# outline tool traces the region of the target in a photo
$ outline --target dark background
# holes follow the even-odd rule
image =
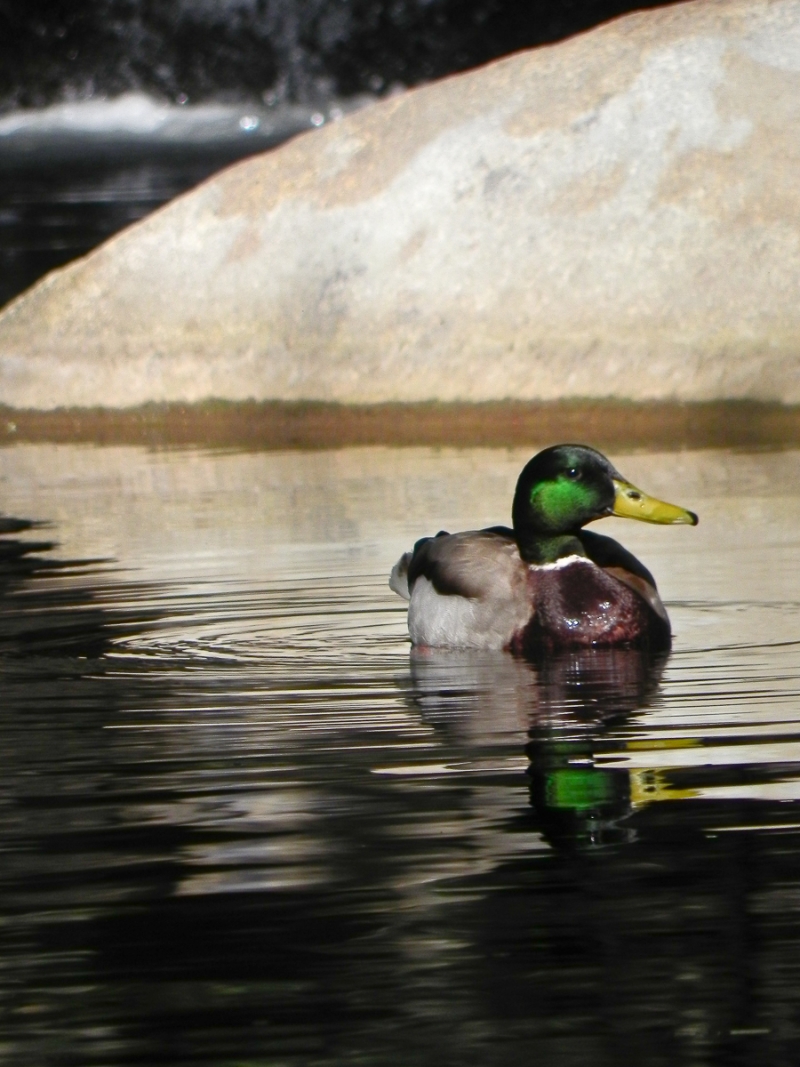
[[[304,101],[317,94],[347,95],[367,91],[375,92],[395,83],[411,85],[470,67],[515,50],[554,41],[631,10],[661,6],[657,1],[631,3],[624,0],[87,0],[0,0],[0,98],[3,108],[41,106],[69,94],[115,94],[138,88],[172,100],[229,97],[242,100],[275,88],[282,97]]]

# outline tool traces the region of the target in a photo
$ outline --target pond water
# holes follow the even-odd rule
[[[49,522],[41,528],[8,528],[0,543],[0,904],[0,1062],[12,1064],[412,1065],[787,1065],[796,1063],[800,1015],[800,452],[634,454],[612,458],[644,490],[699,511],[700,527],[661,528],[609,519],[600,528],[624,541],[655,572],[677,636],[669,659],[650,663],[631,653],[572,655],[537,668],[503,654],[411,654],[402,603],[385,584],[393,560],[421,534],[507,522],[516,474],[533,451],[388,449],[243,454],[20,444],[0,451],[0,502],[5,515]]]

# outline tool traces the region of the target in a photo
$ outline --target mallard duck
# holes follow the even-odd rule
[[[513,529],[501,527],[421,538],[393,567],[389,585],[409,602],[408,623],[412,643],[419,647],[503,649],[523,653],[592,646],[625,646],[664,649],[670,646],[671,632],[668,616],[649,570],[615,539],[582,529],[589,522],[612,514],[659,524],[698,524],[695,513],[650,497],[629,483],[600,452],[585,445],[563,444],[545,449],[528,462],[518,478],[512,509]]]

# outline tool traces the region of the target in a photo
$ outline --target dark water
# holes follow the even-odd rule
[[[0,452],[0,487],[6,513],[52,520],[50,528],[6,531],[0,553],[0,671],[0,1059],[10,1064],[412,1064],[682,1065],[795,1064],[800,1026],[800,453],[745,455],[710,453],[614,457],[632,481],[701,512],[697,530],[606,522],[656,572],[678,636],[670,659],[651,662],[627,652],[572,655],[537,668],[504,655],[410,654],[402,605],[385,586],[396,553],[422,532],[507,520],[514,480],[527,452],[368,449],[333,453],[220,454],[20,445]]]

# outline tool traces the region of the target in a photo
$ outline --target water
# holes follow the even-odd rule
[[[15,1064],[407,1065],[536,1062],[554,1065],[794,1064],[800,1025],[800,452],[640,454],[613,458],[635,484],[700,512],[699,528],[660,528],[608,519],[601,528],[623,539],[656,573],[676,631],[674,652],[664,663],[623,652],[569,656],[538,669],[504,655],[410,654],[402,604],[385,586],[390,563],[421,533],[507,521],[514,481],[529,451],[377,449],[306,453],[149,452],[143,449],[21,445],[0,450],[0,491],[5,514],[49,521],[50,526],[5,532],[0,560],[0,763],[0,1062]]]

